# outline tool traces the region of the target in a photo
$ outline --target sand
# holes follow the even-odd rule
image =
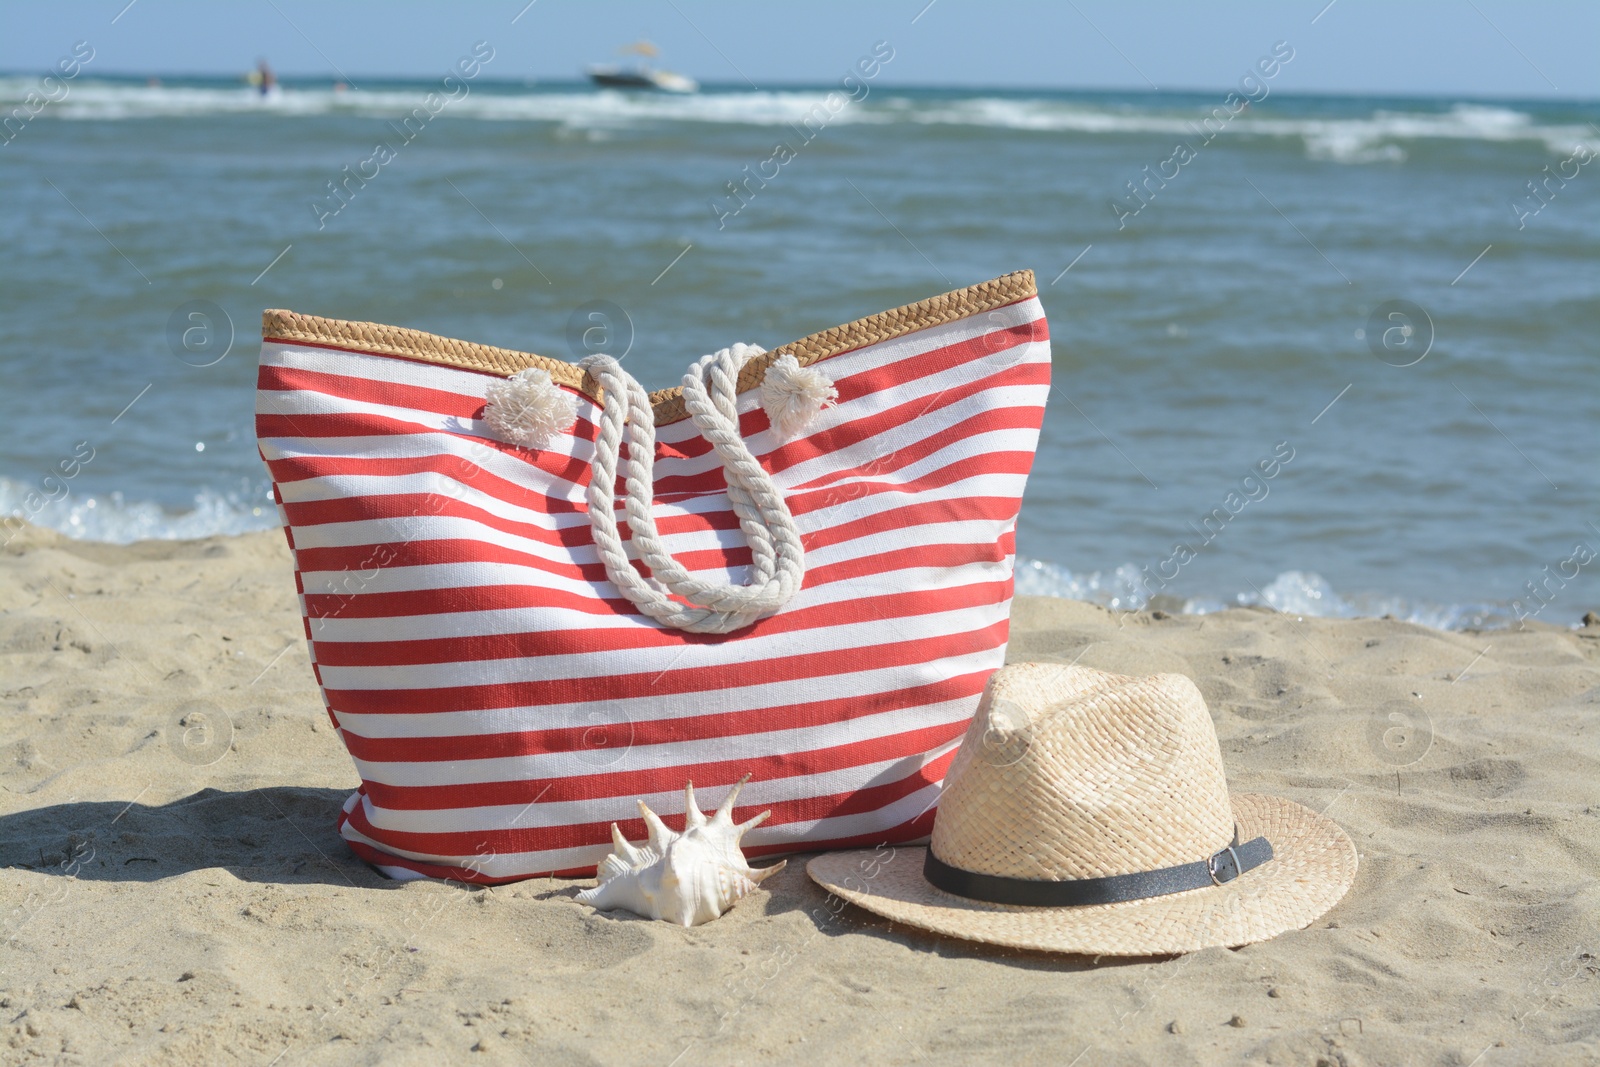
[[[922,934],[843,906],[836,918],[797,861],[719,921],[693,930],[596,914],[571,899],[579,882],[538,880],[492,889],[387,881],[351,856],[333,830],[336,810],[357,779],[322,710],[307,662],[287,551],[279,533],[112,548],[28,529],[0,553],[0,887],[0,1062],[98,1064],[961,1062],[1116,1064],[1572,1064],[1600,1062],[1600,624],[1574,631],[1540,623],[1524,632],[1444,633],[1392,620],[1320,620],[1246,609],[1200,617],[1114,613],[1068,600],[1019,600],[1010,658],[1074,662],[1129,673],[1178,671],[1194,677],[1211,706],[1235,788],[1279,793],[1339,819],[1359,845],[1361,870],[1346,900],[1309,928],[1259,945],[1172,958],[1104,961],[1008,952]]]

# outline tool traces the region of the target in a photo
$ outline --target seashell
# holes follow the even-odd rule
[[[614,851],[598,865],[598,885],[577,895],[577,900],[601,910],[623,909],[645,917],[663,920],[687,927],[703,924],[720,916],[772,874],[784,868],[787,860],[759,870],[749,867],[738,844],[743,835],[771,815],[768,810],[741,824],[732,823],[734,803],[749,774],[737,783],[709,821],[697,806],[692,781],[686,785],[686,830],[681,834],[668,829],[642,799],[637,803],[648,830],[648,841],[639,847],[626,840],[614,822],[612,829]]]

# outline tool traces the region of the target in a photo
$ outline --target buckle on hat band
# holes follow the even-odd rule
[[[923,875],[935,887],[965,898],[992,903],[1041,907],[1082,906],[1125,902],[1222,885],[1271,860],[1274,855],[1271,843],[1261,835],[1241,845],[1236,827],[1232,842],[1205,860],[1150,871],[1086,879],[1040,880],[981,874],[946,864],[927,848]]]
[[[1243,869],[1233,843],[1231,843],[1222,850],[1212,856],[1206,861],[1208,872],[1214,884],[1219,886],[1235,879],[1241,874]],[[1231,867],[1222,869],[1227,874],[1219,873],[1218,862],[1225,854],[1231,861]],[[1237,831],[1233,842],[1237,843]]]

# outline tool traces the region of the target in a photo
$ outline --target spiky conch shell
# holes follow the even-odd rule
[[[601,910],[623,909],[648,918],[659,919],[687,927],[703,924],[719,917],[766,879],[785,867],[787,860],[761,870],[749,867],[738,844],[746,832],[763,822],[771,814],[768,810],[739,825],[731,820],[738,793],[750,776],[746,774],[734,787],[709,821],[697,806],[692,781],[686,785],[686,829],[681,834],[670,830],[642,799],[637,803],[648,830],[648,840],[641,846],[628,842],[614,822],[612,828],[614,851],[598,865],[598,885],[577,895],[577,900]]]

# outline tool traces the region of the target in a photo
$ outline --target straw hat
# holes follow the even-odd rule
[[[1104,955],[1155,955],[1248,944],[1309,925],[1342,898],[1354,879],[1358,858],[1350,838],[1331,820],[1280,797],[1229,793],[1213,724],[1200,692],[1187,676],[1168,674],[1136,679],[1078,667],[1031,663],[1009,666],[993,674],[977,713],[948,772],[929,846],[833,853],[811,859],[807,871],[816,882],[846,900],[892,920],[952,936],[1022,949]]]

